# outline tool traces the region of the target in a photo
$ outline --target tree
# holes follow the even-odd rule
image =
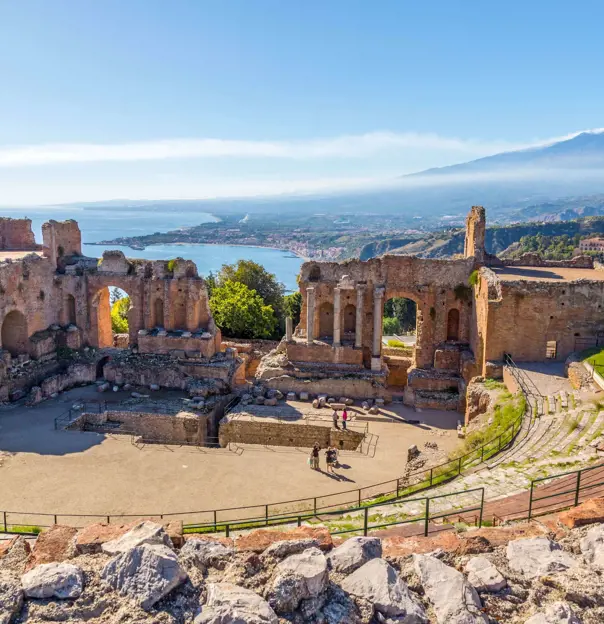
[[[210,303],[210,307],[216,323],[227,336],[243,338],[269,338],[274,334],[277,324],[272,306],[265,305],[259,294],[242,283],[226,279],[221,285],[214,288]]]
[[[120,289],[116,287],[112,287],[111,289],[110,287],[110,305],[113,306],[116,302],[124,297],[123,293]]]
[[[208,293],[208,296],[211,297],[212,295],[213,290],[216,286],[216,276],[211,270],[205,280]]]
[[[386,302],[384,309],[384,316],[386,317],[399,319],[399,331],[411,331],[415,329],[416,325],[416,303],[412,300],[405,298],[397,297],[393,297]]]
[[[383,334],[387,336],[395,335],[400,333],[400,323],[398,318],[394,317],[383,317]]]
[[[292,318],[294,327],[297,326],[300,320],[300,317],[302,305],[302,297],[300,292],[295,292],[291,294],[284,297],[284,303],[285,315]]]
[[[115,300],[111,307],[111,313],[112,331],[116,334],[128,333],[129,329],[128,322],[128,312],[130,308],[130,297],[121,297]]]
[[[285,286],[279,282],[274,274],[268,272],[262,265],[250,260],[238,260],[236,264],[223,265],[216,277],[216,285],[220,287],[224,285],[227,281],[233,281],[246,285],[249,289],[254,290],[262,299],[265,305],[271,306],[277,318],[282,318],[284,309],[284,298]]]

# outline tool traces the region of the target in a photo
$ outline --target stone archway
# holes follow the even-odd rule
[[[91,326],[96,335],[92,335],[92,344],[100,348],[104,348],[113,347],[117,344],[120,348],[124,348],[130,344],[134,344],[137,330],[135,326],[138,312],[135,308],[133,299],[129,291],[125,290],[121,284],[120,285],[109,283],[108,285],[100,287],[93,296],[91,300]],[[127,331],[128,337],[117,343],[115,336],[121,336],[122,334],[114,334],[112,326],[110,290],[115,288],[122,291],[129,300],[129,306],[127,314]]]
[[[319,310],[319,338],[332,338],[333,336],[334,323],[333,319],[334,313],[334,307],[332,303],[328,302],[321,303]]]
[[[7,314],[2,324],[1,335],[2,347],[10,352],[12,356],[16,356],[28,353],[28,333],[26,316],[19,311],[15,310]]]

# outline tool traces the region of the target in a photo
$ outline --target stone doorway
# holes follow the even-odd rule
[[[447,341],[459,341],[459,336],[460,314],[458,309],[452,307],[449,311],[447,319]]]
[[[319,338],[332,338],[334,326],[333,318],[334,312],[333,303],[325,302],[321,304],[319,311]]]

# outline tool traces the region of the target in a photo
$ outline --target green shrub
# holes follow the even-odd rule
[[[474,270],[470,275],[468,279],[468,284],[471,286],[476,286],[478,283],[479,279],[479,275],[477,270]]]
[[[400,323],[398,318],[384,317],[383,320],[383,335],[395,335],[401,332]]]

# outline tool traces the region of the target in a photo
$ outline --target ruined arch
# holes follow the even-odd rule
[[[101,285],[96,291],[91,300],[91,313],[92,327],[96,329],[96,346],[103,348],[111,347],[115,346],[115,338],[112,327],[110,293],[110,289],[117,288],[124,292],[130,301],[127,317],[128,325],[128,343],[133,344],[133,334],[136,335],[137,330],[136,326],[137,312],[135,309],[135,302],[130,292],[124,288],[124,286],[120,281],[119,285],[116,283],[109,283],[106,285]]]
[[[156,298],[153,305],[153,321],[152,325],[155,327],[164,327],[164,302],[162,298]]]
[[[321,271],[319,265],[315,264],[311,268],[309,272],[308,279],[309,282],[317,282],[321,280]]]
[[[76,310],[76,303],[75,298],[72,294],[67,294],[64,301],[65,309],[65,314],[64,316],[66,325],[67,324],[77,325]]]
[[[182,294],[174,301],[173,306],[173,328],[176,330],[187,330],[187,304],[186,299]]]
[[[16,356],[28,353],[28,335],[27,320],[23,313],[17,310],[13,310],[5,316],[1,330],[1,335],[2,347],[10,352],[12,356]]]
[[[334,326],[333,320],[334,312],[334,305],[330,302],[323,302],[319,308],[319,338],[332,338]]]
[[[460,319],[460,314],[458,308],[451,308],[448,313],[447,320],[447,341],[459,341]]]

